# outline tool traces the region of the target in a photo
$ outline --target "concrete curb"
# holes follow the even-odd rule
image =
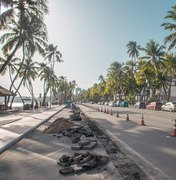
[[[29,129],[25,131],[20,135],[16,138],[12,139],[13,140],[8,141],[1,146],[3,147],[0,147],[0,154],[2,154],[2,153],[13,145],[15,144],[23,138],[28,135],[40,126],[46,122],[54,116],[65,108],[65,106],[59,110],[47,118],[45,119],[41,122],[35,126],[31,128],[29,128]]]
[[[172,179],[158,168],[155,166],[150,162],[145,159],[138,153],[132,148],[122,141],[109,131],[104,128],[101,126],[92,118],[84,112],[81,112],[92,121],[94,122],[96,126],[110,138],[122,151],[123,152],[133,161],[143,170],[149,180],[158,180],[156,179],[163,180],[172,180]]]

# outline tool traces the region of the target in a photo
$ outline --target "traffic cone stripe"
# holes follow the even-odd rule
[[[175,118],[174,123],[172,132],[172,136],[176,137],[176,120]]]
[[[129,121],[129,115],[127,113],[126,120],[127,121]]]
[[[145,126],[143,114],[142,115],[140,125],[143,126]]]

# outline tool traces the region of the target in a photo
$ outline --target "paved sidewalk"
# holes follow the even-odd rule
[[[175,166],[169,165],[170,161],[175,155],[175,147],[176,147],[174,138],[166,138],[167,134],[159,129],[153,129],[147,126],[142,126],[132,121],[126,121],[125,116],[120,115],[120,117],[116,117],[115,115],[106,114],[93,109],[82,105],[78,105],[82,112],[87,116],[93,120],[98,126],[100,128],[115,142],[120,149],[124,152],[140,167],[147,173],[149,178],[159,180],[174,179],[176,174],[175,170]],[[172,162],[174,165],[175,163],[173,160]]]
[[[66,106],[63,105],[61,106],[55,106],[55,107],[37,114],[36,113],[29,115],[31,116],[21,118],[20,120],[4,125],[0,127],[0,153],[1,153],[24,137],[25,136],[31,132],[45,122],[50,118],[56,114]],[[8,119],[8,115],[6,118]]]

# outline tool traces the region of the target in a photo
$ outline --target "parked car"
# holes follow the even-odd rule
[[[150,103],[145,107],[149,110],[161,110],[162,103],[158,102],[152,102]]]
[[[143,102],[137,102],[134,104],[134,108],[143,109],[147,108],[146,107],[146,104]]]
[[[120,106],[122,102],[120,101],[116,101],[116,107],[120,107]]]
[[[161,107],[162,110],[165,111],[175,112],[176,110],[176,102],[168,102],[163,105]]]
[[[109,103],[109,106],[112,107],[116,107],[116,103],[117,102],[113,101]]]
[[[110,103],[106,102],[103,104],[107,106],[107,105]]]
[[[123,101],[120,103],[120,107],[128,107],[128,102],[127,101]]]

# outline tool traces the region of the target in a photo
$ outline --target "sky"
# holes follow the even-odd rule
[[[163,39],[171,32],[166,31],[161,25],[164,22],[168,22],[164,18],[172,6],[176,5],[176,0],[51,0],[48,1],[49,13],[45,18],[45,22],[48,30],[49,43],[51,43],[58,46],[58,50],[62,53],[62,58],[64,62],[55,64],[55,72],[57,76],[66,76],[68,81],[75,80],[78,86],[83,89],[91,87],[94,83],[98,83],[98,77],[101,75],[106,76],[107,70],[114,61],[124,63],[130,59],[127,53],[127,48],[126,46],[129,41],[136,41],[138,45],[144,47],[149,40],[152,39],[161,44],[163,43]],[[43,87],[41,82],[38,81],[34,82],[34,87],[36,96],[43,92]],[[7,88],[7,79],[1,79],[1,85]],[[21,90],[22,95],[26,95],[28,91]],[[36,57],[36,61],[41,61],[40,57]]]

